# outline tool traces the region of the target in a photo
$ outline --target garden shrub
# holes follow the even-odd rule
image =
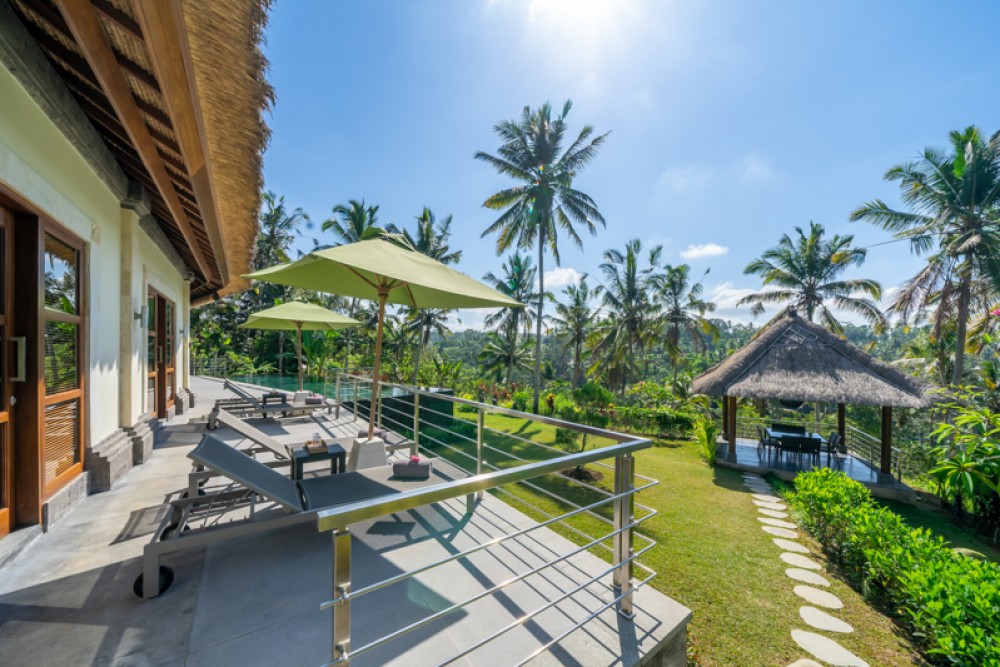
[[[944,540],[923,529],[912,529],[895,513],[874,503],[866,488],[839,472],[823,469],[797,475],[791,503],[805,529],[809,531],[841,566],[849,581],[866,596],[898,615],[934,664],[968,667],[1000,666],[1000,565],[971,558],[953,551]]]
[[[717,442],[718,428],[713,419],[706,417],[700,417],[694,424],[694,433],[699,452],[709,466],[715,467],[717,455]]]

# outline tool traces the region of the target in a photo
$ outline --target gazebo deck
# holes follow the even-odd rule
[[[850,478],[867,486],[877,495],[889,497],[900,497],[913,493],[909,487],[895,480],[889,481],[879,481],[879,470],[861,459],[849,454],[837,454],[829,455],[825,452],[818,455],[796,454],[791,452],[759,451],[755,440],[737,437],[735,461],[727,457],[727,444],[720,440],[717,466],[764,473],[773,473],[784,479],[792,479],[797,473],[822,468],[829,468],[843,472]]]

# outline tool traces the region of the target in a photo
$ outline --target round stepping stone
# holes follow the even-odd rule
[[[777,546],[785,551],[805,554],[809,554],[809,549],[799,543],[784,539],[776,538],[773,541]]]
[[[788,667],[824,667],[820,664],[808,658],[802,658],[788,665]]]
[[[791,530],[797,528],[796,524],[778,519],[766,517],[758,517],[758,521],[767,525],[783,528]]]
[[[760,489],[764,491],[769,491],[773,490],[771,486],[763,482],[749,481],[743,481],[744,485],[752,489]]]
[[[786,563],[795,567],[813,570],[821,570],[821,565],[801,554],[784,552],[779,557]]]
[[[760,474],[751,472],[744,472],[743,474],[743,478],[746,479],[763,479],[763,478]]]
[[[792,579],[816,586],[823,586],[828,587],[831,583],[818,573],[809,570],[798,568],[788,568],[785,572],[786,576]]]
[[[775,500],[765,501],[754,499],[753,502],[756,506],[763,508],[779,511],[783,511],[787,509],[785,505]]]
[[[755,493],[751,495],[753,499],[758,500],[765,502],[780,502],[781,498],[772,493],[766,494]]]
[[[793,539],[797,539],[798,535],[795,531],[783,528],[770,526],[762,526],[762,530],[773,536]]]
[[[758,512],[768,517],[779,519],[784,519],[789,517],[788,513],[780,511],[768,509],[762,507],[758,508]]]
[[[816,633],[800,630],[792,630],[791,634],[794,641],[803,649],[821,661],[835,667],[869,667],[869,664],[849,651],[833,640]]]
[[[827,591],[805,585],[798,585],[794,587],[793,592],[812,604],[832,609],[839,609],[843,608],[843,603],[838,597]]]
[[[814,628],[830,632],[845,633],[852,633],[853,629],[851,625],[817,608],[808,606],[802,606],[799,611],[800,615],[804,622]]]

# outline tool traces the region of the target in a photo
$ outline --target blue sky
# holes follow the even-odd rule
[[[485,197],[509,183],[472,156],[477,150],[494,152],[499,144],[491,128],[499,120],[517,117],[524,106],[573,99],[569,125],[574,135],[585,123],[612,133],[598,158],[574,182],[596,200],[608,223],[595,237],[584,237],[583,251],[563,242],[561,272],[547,256],[550,284],[564,283],[582,272],[598,278],[603,251],[638,236],[647,246],[662,243],[668,263],[688,262],[698,274],[712,267],[704,285],[724,318],[750,321],[749,308],[732,309],[737,297],[760,286],[741,269],[796,226],[817,220],[831,233],[853,233],[861,246],[887,241],[890,236],[867,224],[846,222],[850,210],[875,196],[897,203],[896,186],[881,179],[886,169],[929,145],[945,146],[948,132],[975,123],[988,133],[998,130],[1000,52],[995,48],[1000,2],[865,1],[811,2],[790,1],[548,0],[354,1],[278,0],[272,13],[265,46],[278,99],[269,123],[274,133],[265,160],[266,185],[316,221],[300,244],[307,251],[320,227],[333,205],[355,198],[380,205],[380,220],[408,226],[425,204],[439,216],[454,214],[453,246],[464,250],[459,269],[477,278],[501,265],[493,239],[479,236],[497,215],[481,206]],[[901,243],[872,247],[867,263],[853,274],[874,277],[891,289],[921,265]],[[482,314],[462,313],[464,326],[478,326]],[[686,252],[693,246],[725,253]]]

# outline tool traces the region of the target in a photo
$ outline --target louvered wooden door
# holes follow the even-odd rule
[[[47,498],[82,471],[84,398],[83,352],[85,348],[83,327],[81,271],[82,247],[73,237],[48,230],[43,235],[43,267],[44,301],[42,310],[44,395],[41,419],[41,467],[42,497]]]

